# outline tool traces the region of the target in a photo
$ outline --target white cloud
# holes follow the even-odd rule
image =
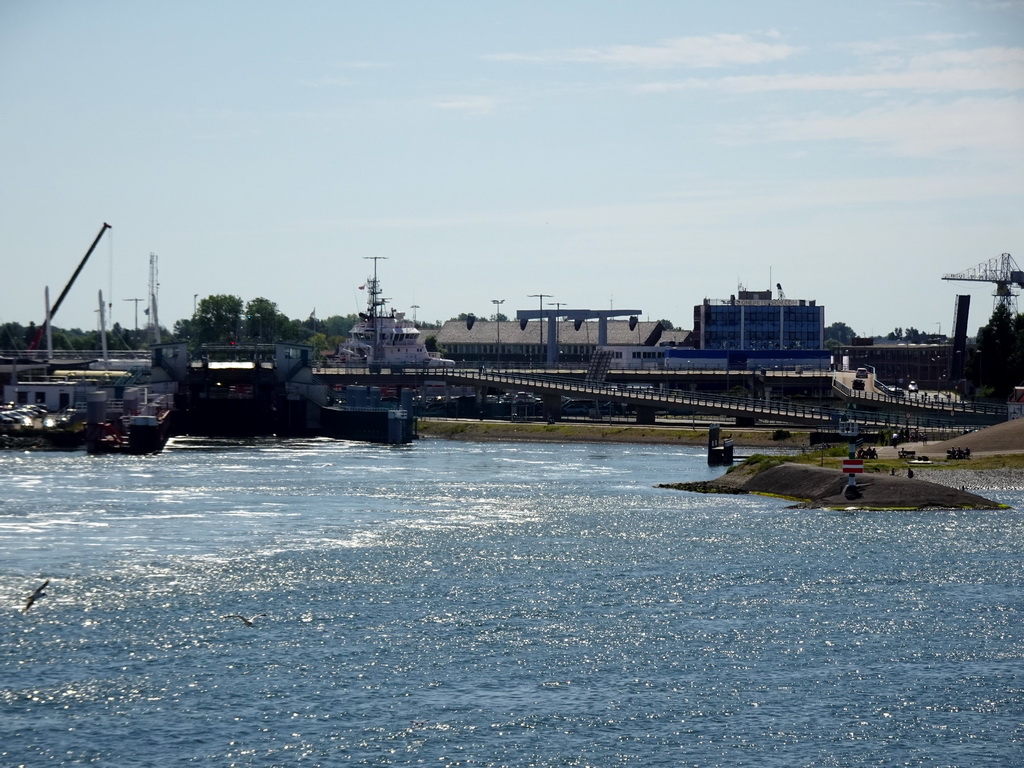
[[[1024,102],[1015,98],[993,99],[965,98],[946,104],[929,102],[911,105],[887,105],[844,116],[810,115],[791,120],[776,121],[744,129],[725,139],[742,143],[761,141],[807,142],[839,140],[859,142],[873,147],[879,152],[904,157],[922,157],[942,155],[961,150],[974,150],[989,153],[1004,153],[1018,158],[1024,151]]]
[[[475,114],[491,114],[499,103],[499,101],[491,97],[479,96],[466,96],[434,101],[433,106],[440,109],[465,112]]]
[[[749,65],[788,59],[798,50],[786,44],[772,41],[779,36],[773,32],[764,35],[728,34],[674,38],[652,46],[617,45],[598,48],[576,48],[528,54],[497,54],[486,57],[491,60],[504,61],[592,63],[621,67],[669,68],[679,67],[710,68],[738,65]]]
[[[907,63],[899,62],[901,69],[895,70],[897,62],[889,61],[886,66],[869,72],[841,74],[829,74],[742,76],[719,78],[690,78],[686,80],[644,83],[636,88],[642,92],[659,93],[687,90],[722,90],[732,92],[804,91],[868,91],[913,90],[936,92],[963,91],[1024,90],[1024,48],[987,48],[967,51],[945,51],[913,57]]]

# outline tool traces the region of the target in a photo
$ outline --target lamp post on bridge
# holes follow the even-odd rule
[[[501,366],[501,353],[500,330],[501,315],[500,308],[505,300],[492,299],[491,301],[495,306],[495,319],[497,323],[497,363],[499,370]]]
[[[539,299],[539,323],[540,327],[539,340],[539,351],[541,360],[545,360],[544,349],[543,318],[543,312],[544,298],[553,298],[553,295],[551,295],[540,293],[541,294],[528,295],[528,297],[537,298]]]

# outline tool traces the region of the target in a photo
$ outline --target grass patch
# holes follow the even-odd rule
[[[753,454],[739,464],[731,466],[727,469],[727,474],[740,469],[756,474],[786,463],[790,463],[799,458],[796,456]]]

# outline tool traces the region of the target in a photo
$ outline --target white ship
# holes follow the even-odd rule
[[[374,272],[364,287],[368,295],[367,312],[359,312],[359,320],[352,328],[350,340],[340,343],[333,361],[340,365],[441,367],[454,365],[454,361],[442,358],[436,353],[428,351],[422,342],[420,331],[411,320],[407,319],[404,312],[385,309],[387,300],[382,298],[380,284],[377,277],[376,262],[380,257],[372,257],[374,261]]]

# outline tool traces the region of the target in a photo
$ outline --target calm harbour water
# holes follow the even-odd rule
[[[0,453],[0,639],[0,765],[435,766],[1015,766],[1024,759],[1023,491],[985,492],[1015,508],[998,512],[844,513],[786,510],[786,502],[754,497],[714,497],[657,489],[655,483],[718,476],[698,449],[656,446],[420,442],[404,448],[326,441],[234,443],[182,439],[155,457],[88,457],[81,453]],[[46,577],[47,596],[22,615],[24,599]],[[258,615],[251,628],[224,614]]]

